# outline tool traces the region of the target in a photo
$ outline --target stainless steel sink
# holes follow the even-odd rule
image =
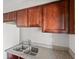
[[[28,49],[28,46],[15,46],[17,47],[13,48],[13,50],[21,52],[23,52],[23,49],[24,51],[27,47]]]
[[[12,49],[16,51],[22,52],[27,48],[30,46],[26,43],[28,42],[23,42],[19,43],[15,48]]]
[[[26,54],[33,55],[37,55],[38,51],[38,48],[34,47],[28,47],[30,48],[26,48],[26,50],[22,51]]]
[[[26,54],[33,55],[37,55],[38,51],[38,48],[36,47],[31,46],[31,44],[27,45],[25,45],[21,43],[22,44],[20,44],[13,48],[13,50],[20,52],[22,52]]]

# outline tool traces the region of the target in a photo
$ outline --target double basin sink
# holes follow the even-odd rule
[[[13,48],[13,50],[20,52],[22,52],[26,54],[33,55],[37,55],[38,51],[38,48],[33,46],[30,44],[21,44],[23,43],[20,44]]]

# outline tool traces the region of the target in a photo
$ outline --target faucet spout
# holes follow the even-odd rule
[[[31,46],[31,40],[28,40],[28,45]]]

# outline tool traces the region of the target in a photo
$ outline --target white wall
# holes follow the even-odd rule
[[[74,34],[70,34],[69,37],[69,47],[75,54],[75,35]]]
[[[20,40],[19,35],[19,28],[16,27],[16,25],[10,24],[8,24],[4,23],[3,26],[3,47],[4,53],[3,51],[4,56],[3,54],[4,59],[8,59],[7,58],[5,50],[12,47],[13,46],[19,43],[19,38]]]
[[[4,13],[12,11],[21,9],[30,7],[39,5],[51,2],[57,1],[59,0],[3,0],[3,11]]]
[[[61,46],[68,47],[69,43],[68,39],[69,41],[68,36],[67,34],[61,34],[63,33],[59,34],[47,33],[43,33],[40,28],[36,28],[32,27],[33,28],[21,28],[21,39],[24,40],[24,41],[29,39],[33,41],[34,42],[35,42],[47,45],[54,45]]]
[[[54,45],[66,47],[69,47],[69,39],[68,34],[64,33],[66,34],[62,33],[58,33],[60,34],[53,34],[52,38],[53,36],[52,40],[54,41],[53,44]]]

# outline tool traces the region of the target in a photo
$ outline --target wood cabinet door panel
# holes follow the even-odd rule
[[[7,59],[18,59],[18,56],[8,53],[7,54]]]
[[[4,13],[3,16],[3,21],[5,22],[9,22],[17,20],[16,19],[16,12],[10,12],[8,13]]]
[[[19,57],[19,59],[25,59],[20,57]]]
[[[41,23],[42,19],[42,8],[40,7],[32,7],[34,8],[29,8],[28,11],[28,26],[35,26],[36,27],[41,26],[42,22]]]
[[[66,21],[67,20],[63,18],[65,17],[64,12],[65,12],[64,9],[65,5],[64,7],[63,1],[62,3],[55,3],[47,5],[46,4],[43,8],[43,31],[46,32],[65,32],[66,27],[65,29],[66,26],[66,22],[65,24]]]
[[[69,17],[70,21],[69,32],[70,34],[74,34],[75,32],[75,1],[74,0],[70,0],[70,1],[69,5],[70,4],[69,8],[70,6],[70,12],[69,10],[70,14],[70,19]]]
[[[11,21],[15,21],[16,19],[16,12],[10,12],[9,14],[9,18]]]
[[[9,21],[9,13],[4,13],[3,16],[3,22]]]
[[[27,9],[23,9],[25,10],[21,10],[17,11],[17,18],[16,23],[18,27],[27,27]]]

